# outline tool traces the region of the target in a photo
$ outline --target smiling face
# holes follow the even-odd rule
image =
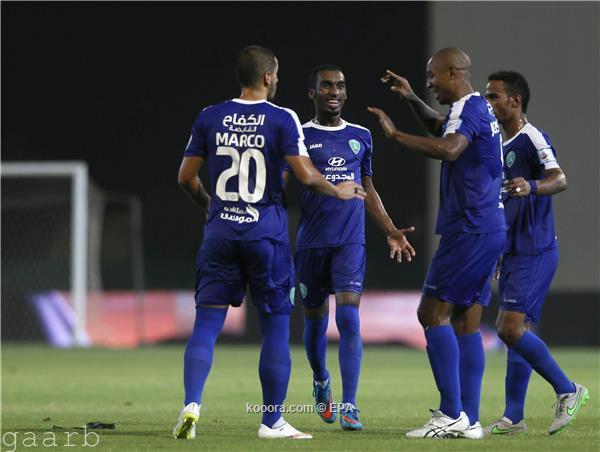
[[[328,70],[318,72],[316,80],[316,86],[309,89],[309,98],[313,100],[316,112],[332,117],[340,115],[345,102],[347,98],[345,77],[342,71]]]
[[[450,90],[452,80],[450,68],[440,63],[440,61],[435,58],[431,58],[427,64],[426,75],[426,85],[435,95],[436,99],[441,104],[447,104],[452,103]]]

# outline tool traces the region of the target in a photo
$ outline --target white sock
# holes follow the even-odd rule
[[[278,421],[277,421],[272,425],[271,429],[277,429],[281,427],[286,423],[283,417],[284,416],[281,416]]]

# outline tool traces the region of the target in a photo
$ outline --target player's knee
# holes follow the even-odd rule
[[[524,332],[524,327],[520,326],[513,323],[503,322],[497,322],[497,334],[500,339],[508,346],[515,344],[520,338]]]
[[[417,317],[419,322],[423,328],[426,328],[430,326],[429,315],[424,309],[419,308],[417,312]]]
[[[315,320],[321,320],[325,318],[329,313],[328,306],[329,305],[325,304],[321,306],[316,308],[304,308],[304,317],[308,319]]]
[[[449,304],[440,299],[431,297],[423,296],[421,299],[417,312],[417,318],[423,328],[435,327],[450,324],[450,319],[453,313],[453,307]]]
[[[337,292],[336,295],[336,306],[347,305],[354,306],[358,307],[360,305],[360,301],[361,295],[357,293],[349,292]]]
[[[450,323],[450,316],[445,313],[441,313],[434,310],[428,309],[427,307],[419,306],[417,313],[417,317],[419,322],[423,328],[436,327],[436,326],[447,325]]]

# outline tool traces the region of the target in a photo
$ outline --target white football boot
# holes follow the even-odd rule
[[[483,439],[484,435],[484,431],[480,422],[478,421],[459,434],[459,437],[469,439]]]
[[[283,417],[273,425],[272,429],[263,424],[260,425],[258,432],[258,438],[279,439],[313,439],[312,435],[305,433],[299,431],[285,421]]]
[[[456,438],[463,435],[466,430],[470,427],[470,422],[465,412],[461,412],[457,419],[450,418],[438,410],[430,410],[432,414],[431,419],[421,428],[410,431],[405,435],[409,438]]]
[[[200,405],[194,402],[192,402],[183,408],[180,414],[176,425],[173,431],[173,437],[176,439],[194,439],[195,437],[196,422],[198,421],[200,412]]]

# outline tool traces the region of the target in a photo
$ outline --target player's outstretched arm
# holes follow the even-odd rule
[[[382,83],[389,85],[391,91],[397,94],[409,103],[411,109],[422,125],[428,132],[434,135],[439,135],[445,118],[439,113],[428,105],[414,93],[407,79],[394,73],[390,70],[386,70],[386,74],[381,79]]]
[[[210,197],[206,191],[198,175],[199,171],[203,164],[205,159],[202,157],[184,157],[179,170],[178,179],[179,185],[188,196],[207,213],[210,205]]]
[[[309,157],[303,156],[286,156],[287,161],[291,167],[297,179],[308,189],[317,193],[338,198],[343,200],[356,199],[365,199],[366,193],[363,187],[351,181],[344,182],[334,185],[328,182],[313,164]]]
[[[559,168],[554,168],[545,170],[543,179],[534,181],[528,181],[521,177],[511,179],[506,182],[505,186],[511,197],[525,197],[532,193],[540,195],[552,195],[560,192],[566,190],[567,186],[567,181],[564,172]],[[535,188],[531,187],[535,184]]]
[[[380,124],[386,136],[387,137],[414,151],[420,152],[432,158],[443,160],[452,161],[456,160],[468,146],[468,140],[464,135],[457,133],[451,133],[444,137],[424,137],[408,134],[397,130],[394,124],[384,111],[378,108],[370,107],[367,110],[377,116]]]
[[[394,259],[398,262],[402,262],[403,255],[409,263],[416,253],[404,235],[408,232],[412,232],[416,229],[413,227],[402,229],[397,229],[387,212],[378,193],[375,188],[372,181],[372,177],[363,175],[362,184],[366,191],[365,206],[369,215],[378,226],[386,235],[388,245],[390,249],[390,258]]]

